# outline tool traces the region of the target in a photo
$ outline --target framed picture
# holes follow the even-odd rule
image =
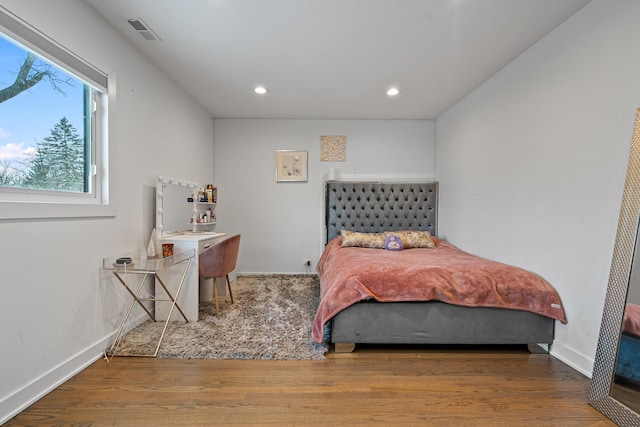
[[[308,155],[306,150],[276,150],[276,182],[306,182],[308,178],[307,177]]]

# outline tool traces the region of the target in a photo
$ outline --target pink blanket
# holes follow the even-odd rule
[[[435,238],[436,249],[412,249],[397,251],[353,247],[341,248],[341,237],[335,237],[326,247],[317,267],[321,284],[321,299],[313,324],[312,337],[317,342],[322,342],[324,325],[340,311],[359,301],[373,298],[381,302],[421,301],[436,300],[461,306],[476,307],[494,307],[529,311],[553,318],[566,324],[566,316],[560,299],[554,288],[546,281],[537,275],[519,268],[488,260],[466,253],[445,241]]]
[[[640,337],[640,306],[631,303],[627,303],[625,309],[624,316],[623,320],[622,331],[631,334],[635,336]]]

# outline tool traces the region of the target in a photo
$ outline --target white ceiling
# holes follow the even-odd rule
[[[587,4],[590,0],[107,0],[84,0],[89,4],[216,118],[397,119],[434,119]],[[147,41],[127,23],[127,18],[141,18],[163,41]],[[395,98],[387,97],[385,90],[396,85],[402,92]],[[259,84],[265,85],[269,92],[261,97],[252,90]]]

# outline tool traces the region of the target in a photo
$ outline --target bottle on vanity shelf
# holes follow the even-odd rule
[[[213,193],[214,189],[214,188],[212,184],[208,184],[205,191],[206,191],[206,195],[208,203],[214,203]]]

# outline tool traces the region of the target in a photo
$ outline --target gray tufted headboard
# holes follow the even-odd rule
[[[345,182],[341,181],[327,181],[326,186],[325,198],[327,242],[339,235],[342,229],[361,232],[379,232],[389,230],[416,230],[429,231],[432,235],[437,236],[437,210],[438,182],[414,183]]]

